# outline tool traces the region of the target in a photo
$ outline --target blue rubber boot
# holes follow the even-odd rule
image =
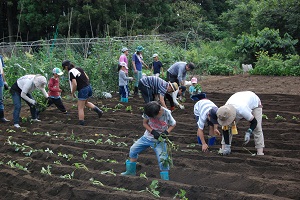
[[[202,145],[202,144],[201,140],[199,136],[197,136],[198,144]]]
[[[212,136],[214,137],[209,137],[208,140],[208,144],[209,146],[213,146],[215,143],[216,137]]]
[[[124,98],[124,102],[128,103],[128,98]]]
[[[164,180],[169,180],[169,172],[167,171],[163,171],[161,172],[160,173],[161,179]]]
[[[130,162],[130,160],[126,160],[126,172],[122,172],[121,175],[128,175],[135,176],[136,174],[136,162]]]

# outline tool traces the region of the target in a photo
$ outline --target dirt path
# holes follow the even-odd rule
[[[196,125],[193,115],[193,103],[189,98],[185,104],[186,110],[174,110],[173,115],[178,124],[169,139],[180,146],[178,150],[173,152],[174,166],[170,171],[170,181],[162,181],[159,176],[159,171],[154,152],[150,149],[140,155],[136,177],[126,177],[118,175],[125,170],[125,161],[128,156],[129,148],[144,132],[140,108],[144,105],[142,99],[132,97],[119,111],[114,107],[119,103],[117,95],[110,99],[91,100],[108,108],[103,117],[99,120],[94,112],[86,110],[86,126],[77,126],[77,110],[74,106],[76,102],[64,101],[69,111],[68,115],[60,114],[54,106],[40,115],[42,122],[33,124],[25,122],[20,125],[27,128],[19,130],[13,128],[11,124],[1,124],[0,141],[0,187],[1,199],[73,199],[132,199],[157,199],[146,190],[154,179],[159,181],[157,190],[162,199],[172,199],[179,190],[185,190],[187,199],[299,199],[300,195],[300,119],[300,81],[299,77],[284,77],[236,76],[234,77],[202,77],[200,83],[210,99],[219,106],[223,105],[232,93],[243,90],[251,90],[257,93],[260,97],[264,106],[263,112],[268,118],[263,121],[263,127],[266,145],[265,156],[260,157],[251,155],[248,151],[242,148],[244,133],[248,126],[247,122],[243,121],[238,125],[239,134],[233,138],[232,154],[228,156],[220,156],[216,153],[220,145],[220,137],[215,145],[210,147],[210,152],[202,154],[200,146],[196,144]],[[7,100],[5,113],[8,119],[12,119],[12,104]],[[247,147],[250,152],[255,152],[253,138]],[[25,106],[22,110],[22,117],[29,116],[29,110]],[[128,105],[132,106],[132,112],[125,111]],[[146,173],[147,179],[138,176],[142,173]],[[280,116],[285,119],[279,120],[276,116]]]

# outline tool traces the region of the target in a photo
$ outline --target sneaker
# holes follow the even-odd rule
[[[32,119],[29,121],[34,122],[41,122],[41,120],[37,119]]]
[[[260,155],[261,156],[265,154],[261,152],[259,154],[257,151],[257,155]]]
[[[14,124],[14,127],[17,128],[21,128],[19,124]]]

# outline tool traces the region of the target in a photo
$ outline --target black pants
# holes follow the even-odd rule
[[[52,105],[53,104],[55,104],[58,109],[62,112],[66,112],[66,110],[62,102],[61,98],[56,98],[58,99],[52,98],[48,98],[48,103],[47,105],[48,107]]]
[[[150,88],[143,85],[141,81],[139,81],[138,88],[141,92],[143,98],[146,104],[147,103],[151,101],[154,101],[154,97],[153,90]]]
[[[179,85],[177,86],[181,85],[179,83],[179,79],[178,81],[177,75],[174,75],[170,74],[167,70],[167,80],[165,81],[170,81],[171,83],[175,82]]]
[[[164,99],[166,103],[166,99],[170,101],[170,106],[173,107],[175,106],[175,104],[171,95],[167,93],[166,92]]]

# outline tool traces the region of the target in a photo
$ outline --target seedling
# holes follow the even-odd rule
[[[101,174],[106,174],[116,176],[116,175],[113,171],[113,169],[106,171],[102,171]]]
[[[294,116],[293,115],[292,120],[298,121],[299,119],[299,118]]]
[[[275,118],[277,120],[281,120],[285,121],[286,119],[284,117],[277,114]]]
[[[62,161],[56,160],[58,161],[54,161],[53,163],[58,165],[62,165],[61,162]]]
[[[110,145],[114,145],[114,142],[109,139],[107,139],[104,143],[104,144],[107,143]]]
[[[43,151],[46,152],[47,152],[51,154],[54,154],[53,151],[48,148]]]
[[[51,176],[52,174],[51,173],[51,169],[50,171],[51,167],[51,166],[48,165],[46,170],[43,166],[40,172],[43,174],[46,174]]]
[[[72,109],[77,109],[77,105],[76,104],[72,104]]]
[[[158,180],[154,180],[150,183],[152,184],[148,187],[150,188],[146,187],[146,191],[147,191],[154,196],[159,198],[160,196],[159,194],[160,192],[156,190],[159,186],[158,185]]]
[[[139,107],[137,108],[143,112],[144,111],[144,107]]]
[[[267,115],[263,114],[262,115],[263,120],[264,119],[268,119]]]
[[[128,112],[132,112],[132,106],[127,106],[125,110]]]
[[[146,172],[142,173],[140,173],[140,177],[143,178],[145,178],[147,181],[148,179],[146,175]]]
[[[90,171],[88,169],[84,164],[80,163],[73,163],[72,166],[73,164],[76,168],[77,169],[83,169],[87,171]]]
[[[115,109],[119,110],[119,109],[123,108],[124,105],[119,103],[115,106]]]
[[[103,186],[105,185],[101,182],[96,180],[93,179],[95,178],[90,178],[89,181],[94,185],[98,185]]]
[[[28,172],[29,172],[27,168],[28,167],[25,167],[15,161],[11,161],[11,160],[6,163],[6,164],[12,168],[16,168],[20,170],[22,170]]]
[[[66,158],[68,162],[69,161],[73,158],[73,155],[71,154],[63,154],[60,152],[59,151],[58,156],[61,157]]]
[[[185,197],[186,193],[186,191],[182,189],[179,189],[181,190],[177,192],[173,198],[174,199],[178,198],[177,197],[181,200],[189,200],[187,199],[189,198]]]
[[[82,155],[83,159],[86,160],[88,152],[86,151],[84,151]]]
[[[108,107],[104,105],[100,108],[105,112],[109,112],[107,111],[113,108],[108,108]]]
[[[116,145],[119,147],[127,147],[128,145],[124,142],[116,142]]]
[[[60,178],[69,179],[73,179],[74,175],[74,171],[70,174],[61,175]]]
[[[6,129],[6,132],[9,133],[15,133],[17,131],[10,129]]]

